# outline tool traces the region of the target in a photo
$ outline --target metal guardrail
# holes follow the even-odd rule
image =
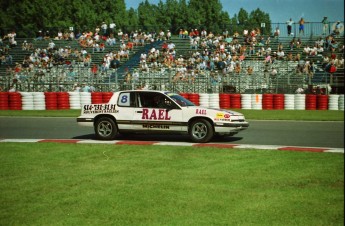
[[[260,64],[255,65],[254,61],[252,67],[256,68],[254,74],[248,75],[243,70],[240,74],[230,73],[224,74],[218,71],[214,71],[204,70],[195,75],[187,74],[183,80],[174,78],[177,72],[177,68],[168,69],[162,68],[158,71],[144,72],[140,72],[138,78],[133,77],[129,80],[126,79],[126,74],[120,74],[117,70],[113,69],[97,73],[96,75],[92,74],[90,68],[80,64],[73,65],[73,73],[70,73],[68,68],[62,65],[55,66],[48,70],[42,70],[37,68],[32,71],[0,76],[0,86],[3,91],[8,91],[13,84],[16,90],[33,92],[40,91],[70,91],[74,90],[76,85],[82,86],[84,84],[91,86],[97,91],[115,91],[129,89],[144,89],[167,90],[178,92],[201,93],[220,93],[224,92],[237,93],[295,93],[296,89],[301,88],[305,89],[311,86],[318,86],[323,87],[338,86],[343,88],[344,75],[340,73],[332,75],[326,72],[320,71],[312,77],[302,74],[295,73],[295,62],[284,62],[274,65],[278,70],[278,74],[274,76],[260,68]]]

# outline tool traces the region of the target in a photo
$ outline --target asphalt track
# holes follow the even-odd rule
[[[218,137],[212,140],[211,143],[222,145],[239,145],[243,146],[248,145],[251,147],[256,146],[288,146],[329,148],[344,149],[344,122],[318,122],[296,121],[264,121],[248,120],[250,124],[249,128],[239,133],[232,137]],[[93,128],[78,126],[75,118],[46,118],[32,117],[28,118],[20,117],[0,117],[0,140],[9,139],[74,139],[93,142],[95,139]],[[142,135],[137,134],[128,136],[119,135],[117,140],[132,142],[158,142],[167,144],[184,143],[191,143],[187,135],[162,135],[158,134]]]

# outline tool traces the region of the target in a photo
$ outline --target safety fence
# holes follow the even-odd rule
[[[272,110],[339,110],[344,111],[344,94],[319,95],[311,94],[233,94],[225,93],[213,94],[205,93],[181,93],[179,94],[199,106],[211,108],[234,109]],[[81,109],[84,104],[93,104],[108,103],[114,92],[0,92],[0,110],[54,110],[77,109]]]

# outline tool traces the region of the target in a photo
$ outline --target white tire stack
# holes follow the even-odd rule
[[[22,99],[22,110],[34,110],[34,101],[32,93],[28,92],[20,92],[21,96],[22,96],[21,101]]]
[[[81,109],[81,105],[80,96],[79,92],[68,92],[69,96],[70,109]]]
[[[199,96],[199,103],[201,107],[206,107],[206,108],[210,107],[210,101],[209,94],[205,93],[200,93]]]
[[[328,106],[328,110],[339,110],[339,95],[331,94],[333,95],[329,95]]]
[[[287,110],[294,110],[295,108],[295,94],[284,94],[284,109]]]
[[[244,109],[252,109],[251,102],[252,97],[251,94],[241,94],[241,108]]]
[[[306,98],[305,94],[295,94],[294,103],[294,109],[297,110],[305,110],[305,104]]]
[[[344,111],[344,94],[340,95],[339,96],[339,102],[338,100],[339,106],[338,104],[339,108],[338,106],[339,110]]]
[[[220,102],[219,98],[219,94],[218,93],[216,94],[209,94],[209,107],[215,109],[219,109],[220,107],[219,102]]]
[[[46,110],[45,99],[45,97],[44,92],[33,92],[32,94],[33,96],[34,110]]]
[[[92,103],[91,94],[90,92],[79,92],[80,96],[80,105],[83,106],[85,104],[90,104]]]
[[[262,94],[252,94],[251,97],[251,105],[252,109],[257,110],[262,110]]]

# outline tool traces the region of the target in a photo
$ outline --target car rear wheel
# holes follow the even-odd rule
[[[106,117],[102,117],[97,120],[95,124],[95,133],[97,138],[101,140],[110,140],[114,139],[118,132],[117,126],[116,125],[113,119]]]
[[[208,142],[212,139],[214,135],[214,131],[212,126],[210,122],[204,119],[200,119],[193,121],[190,126],[189,135],[192,140],[193,141],[199,143],[204,143]]]

